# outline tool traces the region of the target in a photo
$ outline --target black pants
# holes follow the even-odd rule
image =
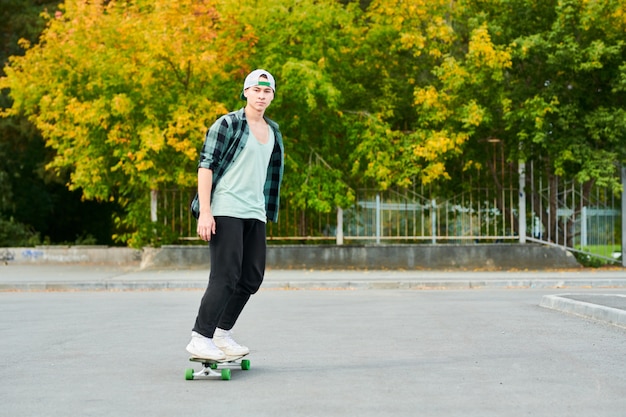
[[[216,216],[216,234],[212,236],[210,243],[211,268],[208,285],[201,302],[199,310],[193,330],[206,337],[212,338],[216,327],[226,330],[232,329],[251,295],[257,292],[261,285],[264,276],[266,257],[266,224],[258,220]]]

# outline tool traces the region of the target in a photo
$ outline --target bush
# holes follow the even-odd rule
[[[0,218],[0,247],[34,246],[40,243],[40,237],[38,233],[33,232],[29,226],[15,221],[12,218],[8,220]]]
[[[600,268],[610,264],[612,264],[612,262],[602,258],[593,256],[594,255],[583,253],[574,253],[577,260],[583,267],[594,268]]]

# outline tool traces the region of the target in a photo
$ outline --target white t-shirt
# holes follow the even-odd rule
[[[226,216],[244,219],[257,219],[263,222],[267,221],[265,206],[264,188],[268,166],[275,140],[273,130],[268,126],[269,137],[266,144],[260,144],[250,129],[250,135],[241,153],[222,177],[215,188],[211,204],[211,209],[213,216]]]

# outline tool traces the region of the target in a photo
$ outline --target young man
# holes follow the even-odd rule
[[[279,202],[279,192],[282,179],[284,162],[284,148],[278,124],[263,115],[275,96],[275,80],[269,72],[257,68],[246,77],[240,98],[248,100],[244,108],[221,117],[208,130],[200,157],[198,172],[198,200],[195,209],[199,212],[197,232],[201,239],[210,242],[211,269],[207,288],[201,302],[187,351],[197,357],[219,360],[249,353],[249,349],[233,340],[231,331],[248,300],[260,287],[264,276],[266,256],[266,220],[277,221]]]

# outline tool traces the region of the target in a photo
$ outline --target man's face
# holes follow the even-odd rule
[[[271,87],[267,86],[260,85],[256,85],[248,88],[244,91],[244,95],[247,99],[248,105],[253,107],[254,109],[262,111],[268,107],[272,101],[274,97],[274,93]],[[266,77],[261,77],[260,80],[263,81],[267,81]]]

